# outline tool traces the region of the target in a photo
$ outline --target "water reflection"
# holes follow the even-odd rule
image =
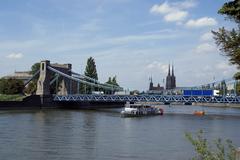
[[[167,159],[189,159],[193,151],[192,147],[188,141],[184,137],[184,132],[195,132],[202,128],[209,139],[215,139],[218,137],[231,139],[238,146],[240,146],[240,138],[236,130],[240,128],[240,116],[217,116],[213,114],[201,117],[192,116],[192,108],[181,108],[182,106],[171,107],[165,106],[167,114],[163,116],[146,117],[138,118],[120,118],[119,112],[114,112],[82,111],[54,110],[19,112],[8,112],[0,113],[0,151],[1,159],[8,160],[14,159],[23,160],[28,159],[41,160],[90,159],[110,160],[114,159],[117,160],[124,159],[143,160],[148,159],[152,160]],[[215,110],[211,108],[207,113],[225,113],[229,111],[228,109]],[[179,111],[184,112],[184,114],[178,114]],[[231,108],[229,112],[233,112]]]

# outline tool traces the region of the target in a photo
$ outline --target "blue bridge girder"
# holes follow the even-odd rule
[[[173,95],[97,95],[83,94],[81,95],[65,95],[67,96],[59,95],[55,95],[54,97],[54,101],[59,102],[82,102],[86,101],[93,102],[156,102],[171,103],[175,102],[184,103],[194,103],[192,102],[201,103],[225,103],[236,104],[240,104],[240,96],[231,97],[221,96],[193,96]]]

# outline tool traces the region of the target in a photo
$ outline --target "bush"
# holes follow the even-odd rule
[[[230,140],[226,140],[224,144],[221,139],[218,139],[214,141],[215,147],[216,148],[212,149],[207,141],[208,140],[204,138],[202,129],[196,134],[195,139],[190,133],[186,133],[185,135],[186,137],[191,143],[194,147],[195,150],[197,154],[196,157],[192,158],[194,160],[236,160],[235,149],[235,148]]]
[[[0,94],[5,94],[9,95],[14,94],[18,94],[22,93],[24,88],[24,84],[22,80],[12,79],[13,78],[9,79],[0,79]]]
[[[21,101],[26,97],[22,95],[17,94],[19,95],[1,95],[0,93],[0,101]]]

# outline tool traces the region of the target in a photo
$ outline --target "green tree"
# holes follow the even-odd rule
[[[98,76],[96,67],[95,60],[91,57],[89,57],[87,61],[87,63],[84,74],[86,75],[84,76],[87,76],[96,80],[98,80]],[[98,88],[95,88],[95,87],[84,84],[82,84],[81,87],[81,89],[80,89],[82,93],[91,93],[91,91],[96,90],[98,90]],[[85,79],[87,80],[85,81],[91,81],[89,80]]]
[[[33,79],[28,85],[25,89],[24,92],[28,94],[35,94],[37,89],[37,82],[39,78],[39,75],[38,75],[33,78]],[[36,63],[31,66],[31,71],[29,72],[33,75],[37,72],[39,71],[40,67],[40,63]]]
[[[91,77],[92,78],[98,80],[98,76],[96,66],[95,61],[91,56],[89,59],[88,57],[87,64],[85,70],[85,76]]]
[[[119,85],[117,82],[117,77],[115,75],[112,79],[112,84],[116,86],[120,86]]]
[[[24,84],[22,80],[12,79],[0,79],[0,93],[3,94],[7,94],[9,95],[14,94],[18,94],[22,93],[24,88]]]
[[[220,85],[220,89],[218,90],[220,90],[219,94],[222,95],[226,95],[228,90],[227,87],[225,80],[221,81]]]
[[[238,72],[234,74],[233,78],[236,80],[240,80],[240,72]]]
[[[115,76],[113,77],[109,77],[108,81],[105,83],[107,84],[116,85],[114,86],[119,86],[119,84],[117,82],[117,77]]]
[[[197,136],[193,136],[189,133],[186,133],[185,135],[188,140],[190,141],[194,148],[197,155],[193,158],[191,159],[196,160],[234,160],[236,159],[235,150],[236,152],[235,148],[230,140],[226,140],[225,143],[220,139],[215,140],[214,143],[215,145],[213,150],[205,137],[204,138],[203,131],[201,130],[195,135]]]
[[[213,35],[214,33],[214,38],[216,42],[216,43],[220,48],[224,55],[228,57],[231,64],[236,65],[237,65],[238,68],[240,68],[240,1],[238,0],[233,0],[235,1],[226,2],[218,12],[218,13],[226,16],[226,20],[227,19],[236,23],[237,25],[237,27],[232,29],[233,30],[228,30],[223,27],[221,29],[220,27],[218,31],[212,31]]]
[[[236,84],[235,88],[236,86],[236,93],[238,97],[240,94],[240,82],[238,81],[237,80],[235,86]]]
[[[38,70],[39,72],[40,67],[40,63],[36,63],[31,66],[31,70],[30,73],[33,74],[35,74]]]
[[[112,78],[110,76],[108,80],[106,83],[107,84],[112,84]]]

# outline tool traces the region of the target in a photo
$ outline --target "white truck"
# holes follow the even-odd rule
[[[220,91],[218,90],[213,90],[213,96],[220,96]]]

